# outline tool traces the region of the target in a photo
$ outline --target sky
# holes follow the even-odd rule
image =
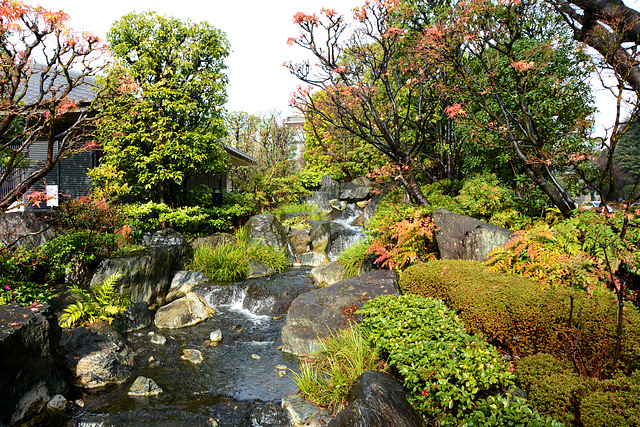
[[[195,22],[206,21],[226,33],[232,50],[226,62],[229,81],[227,111],[244,111],[254,114],[278,111],[285,115],[294,112],[288,105],[290,95],[299,83],[282,64],[286,61],[296,61],[304,57],[305,51],[300,47],[286,45],[286,40],[299,34],[297,26],[292,23],[295,12],[318,13],[322,7],[331,8],[350,17],[353,8],[361,4],[363,0],[175,0],[106,0],[98,1],[76,0],[25,0],[33,5],[39,4],[47,9],[65,11],[71,18],[70,26],[76,30],[89,31],[104,40],[107,32],[113,22],[130,12],[156,11],[161,14]]]
[[[292,23],[295,12],[318,13],[322,7],[334,9],[350,18],[352,9],[362,4],[364,0],[141,0],[108,0],[98,1],[76,0],[25,0],[29,3],[41,5],[48,9],[63,10],[70,16],[72,29],[89,31],[103,39],[111,24],[129,12],[155,11],[161,14],[195,22],[206,21],[226,33],[231,46],[232,52],[227,60],[227,74],[229,78],[227,111],[244,111],[254,114],[265,114],[275,111],[288,115],[295,111],[288,106],[290,95],[300,82],[282,65],[284,61],[296,61],[305,57],[305,51],[300,47],[287,45],[286,40],[299,34],[297,26]],[[613,123],[614,103],[602,90],[596,92],[596,104],[600,111],[596,121],[596,136],[604,136],[604,128]]]

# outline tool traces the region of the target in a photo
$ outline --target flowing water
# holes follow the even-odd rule
[[[41,426],[157,426],[207,425],[236,426],[270,426],[287,425],[287,419],[279,405],[283,396],[296,390],[291,371],[299,368],[299,359],[279,351],[280,335],[291,299],[314,288],[307,268],[297,268],[284,273],[227,285],[217,285],[197,290],[217,312],[212,317],[198,325],[174,330],[159,330],[153,326],[127,334],[130,345],[137,353],[135,369],[129,380],[122,384],[95,391],[73,391],[67,398],[83,400],[85,406],[62,418],[46,420]],[[128,396],[127,391],[137,376],[144,376],[152,379],[165,391],[157,396],[140,398]],[[185,348],[198,349],[203,353],[204,361],[198,365],[179,359]],[[210,333],[218,328],[222,331],[223,339],[217,346],[207,345]],[[163,346],[150,343],[151,333],[164,335],[168,339]],[[279,377],[277,366],[286,365],[287,376]]]

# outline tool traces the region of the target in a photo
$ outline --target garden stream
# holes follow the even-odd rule
[[[285,323],[286,309],[292,298],[314,288],[308,268],[294,268],[284,273],[225,285],[212,285],[198,291],[217,312],[212,317],[198,325],[174,330],[158,330],[154,325],[128,334],[130,345],[137,353],[135,369],[129,380],[122,384],[95,391],[77,391],[69,396],[71,400],[82,399],[84,407],[65,419],[46,420],[41,426],[213,426],[217,423],[221,426],[271,426],[288,425],[288,419],[280,405],[280,398],[297,390],[292,380],[292,370],[298,370],[300,359],[279,351],[281,330]],[[127,395],[130,385],[139,376],[151,377],[164,391],[160,395],[148,397],[132,397]],[[186,348],[199,349],[205,358],[200,364],[193,364],[180,358]],[[218,329],[222,330],[223,340],[216,346],[208,345],[209,334]],[[161,334],[167,338],[165,345],[151,344],[152,334]],[[285,371],[287,375],[280,377],[278,371]],[[246,297],[248,292],[253,292],[252,298]]]

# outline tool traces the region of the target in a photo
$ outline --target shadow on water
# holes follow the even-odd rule
[[[235,426],[270,426],[287,425],[287,419],[279,404],[283,396],[296,390],[290,370],[298,370],[299,359],[279,351],[281,331],[285,323],[286,311],[292,299],[314,288],[307,268],[297,268],[284,273],[230,284],[208,286],[197,290],[217,312],[213,316],[198,325],[174,330],[160,330],[153,326],[129,333],[127,337],[131,346],[137,353],[134,372],[125,383],[94,391],[75,390],[68,395],[69,400],[82,399],[85,407],[64,420],[48,420],[39,425],[94,426],[208,425]],[[137,376],[145,376],[155,381],[165,392],[157,396],[140,398],[126,395]],[[199,364],[193,364],[180,358],[186,348],[201,350],[204,360]],[[216,347],[208,344],[210,332],[221,329],[223,339]],[[151,334],[160,334],[168,338],[164,345],[151,344]],[[287,374],[283,378],[278,375],[280,365],[285,365]],[[256,290],[264,292],[264,298],[256,298]],[[246,297],[253,291],[253,298]],[[264,300],[271,301],[266,307]]]

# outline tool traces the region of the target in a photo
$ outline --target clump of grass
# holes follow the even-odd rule
[[[249,270],[248,260],[253,259],[267,265],[274,273],[283,272],[289,266],[289,261],[284,250],[277,251],[273,248],[255,242],[249,243],[248,236],[245,229],[241,228],[236,231],[236,241],[221,244],[217,246],[201,246],[195,252],[190,266],[192,270],[203,272],[210,280],[225,282],[242,279],[247,277]]]
[[[280,205],[272,211],[280,220],[283,214],[292,213],[303,213],[307,215],[301,216],[304,220],[308,219],[315,220],[319,220],[326,219],[326,215],[322,212],[318,206],[312,204],[306,203],[289,203]]]
[[[338,256],[337,261],[343,264],[343,268],[347,277],[350,277],[358,275],[364,258],[370,245],[370,239],[367,238],[356,242],[343,250],[343,252]]]
[[[303,361],[300,367],[300,373],[293,373],[294,381],[305,399],[318,405],[331,408],[335,413],[345,406],[347,396],[356,379],[367,370],[381,370],[385,364],[379,359],[377,351],[368,344],[367,337],[357,324],[352,324],[349,328],[321,340],[319,349],[314,353],[310,359]]]

